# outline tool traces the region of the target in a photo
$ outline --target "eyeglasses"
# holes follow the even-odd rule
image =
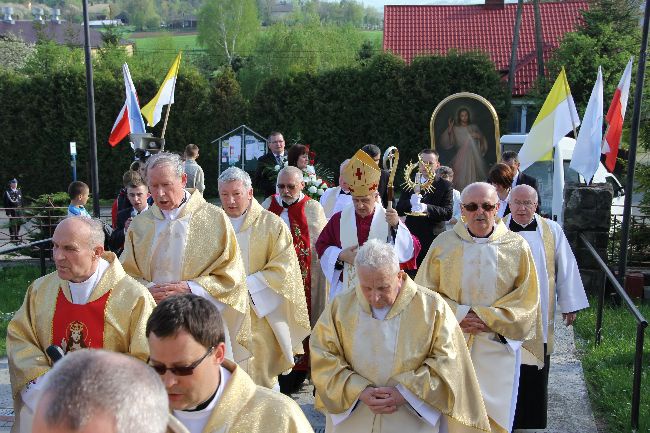
[[[479,205],[479,204],[472,202],[466,204],[462,204],[462,205],[467,211],[472,212],[477,211],[479,207],[480,206],[484,211],[488,212],[494,210],[497,205],[485,202]]]
[[[513,200],[509,202],[510,207],[514,207],[515,206],[529,208],[534,208],[537,206],[537,202],[534,202],[529,200],[523,201],[517,200]]]
[[[291,191],[295,190],[297,187],[297,185],[293,184],[277,184],[277,186],[278,190],[282,190],[286,188],[287,189]]]
[[[169,370],[173,374],[177,376],[188,376],[193,374],[193,370],[214,350],[214,345],[208,349],[208,350],[202,357],[188,366],[176,367],[166,367],[165,365],[157,364],[149,364],[159,375],[163,375]]]

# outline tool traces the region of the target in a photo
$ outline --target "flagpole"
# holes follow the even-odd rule
[[[623,284],[627,265],[627,256],[630,230],[631,204],[634,185],[634,179],[638,136],[640,121],[646,63],[646,56],[650,16],[650,1],[646,1],[643,24],[642,36],[635,87],[633,114],[631,125],[629,151],[628,155],[627,172],[623,213],[623,219],[621,229],[618,275],[619,281]],[[638,404],[632,406],[632,427],[634,430],[638,429],[638,423],[639,409]],[[636,395],[640,390],[635,382],[633,391]],[[632,401],[640,401],[633,398]]]
[[[574,135],[574,139],[578,140],[577,139],[577,131],[575,125],[576,123],[574,118],[573,117],[573,113],[572,109],[569,99],[569,96],[572,100],[572,95],[568,84],[568,80],[566,76],[566,72],[563,66],[564,74],[564,78],[563,82],[565,89],[566,92],[568,96],[566,99],[567,104],[569,108],[569,113],[571,117],[572,127]]]
[[[171,107],[171,99],[167,105],[167,107],[163,127],[161,135],[161,139],[164,139],[167,124],[170,111]],[[180,67],[181,59],[179,58],[177,69],[175,72],[174,76],[175,78],[172,87],[171,98],[172,96],[173,98],[175,89],[176,81],[178,78],[178,73],[180,69]]]
[[[90,159],[91,189],[93,196],[93,215],[96,219],[100,217],[99,189],[97,151],[96,128],[95,109],[93,75],[92,62],[90,46],[89,20],[88,11],[88,4],[87,0],[82,0],[82,9],[84,25],[84,44],[86,75],[88,128],[90,143],[89,142]]]

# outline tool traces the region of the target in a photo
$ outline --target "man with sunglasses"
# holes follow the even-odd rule
[[[522,236],[531,248],[539,278],[542,319],[542,334],[524,343],[522,351],[522,362],[519,381],[519,390],[514,425],[515,429],[545,429],[547,422],[548,379],[550,355],[553,351],[555,306],[557,300],[566,326],[572,325],[578,311],[589,306],[574,254],[562,229],[556,222],[542,217],[535,213],[538,203],[537,191],[529,185],[518,185],[513,188],[509,197],[510,214],[503,221],[510,230]],[[530,347],[536,348],[543,343],[544,348],[544,358],[542,362],[530,355]]]
[[[311,326],[313,326],[323,310],[326,302],[326,295],[327,287],[315,249],[316,241],[326,223],[325,215],[322,206],[316,201],[301,192],[304,188],[303,173],[301,169],[291,166],[286,166],[278,174],[276,186],[277,193],[269,197],[262,203],[262,207],[279,216],[289,228],[300,267]],[[305,339],[305,355],[299,359],[290,375],[280,375],[279,380],[282,393],[290,393],[299,389],[306,377],[309,368],[308,343]]]
[[[243,370],[225,357],[224,330],[221,317],[216,307],[205,299],[191,294],[169,297],[155,308],[147,324],[146,330],[150,351],[149,365],[160,375],[167,392],[170,406],[175,417],[192,433],[210,432],[287,433],[313,433],[313,430],[298,405],[290,398],[255,384]]]
[[[467,186],[461,193],[462,219],[450,230],[441,234],[434,240],[414,282],[441,294],[452,308],[465,335],[491,423],[494,431],[511,431],[517,395],[519,366],[521,361],[521,343],[541,332],[541,311],[539,305],[539,289],[533,256],[525,240],[520,236],[508,230],[504,223],[496,218],[499,202],[496,189],[487,183],[477,182]],[[543,362],[543,346],[531,347],[531,355]]]

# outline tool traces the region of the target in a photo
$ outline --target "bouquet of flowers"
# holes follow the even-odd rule
[[[303,171],[303,179],[305,184],[305,188],[302,192],[306,195],[318,201],[325,191],[330,187],[327,182],[320,178],[314,173],[308,173],[308,171]]]

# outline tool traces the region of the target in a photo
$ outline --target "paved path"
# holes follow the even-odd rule
[[[556,318],[556,350],[551,359],[551,364],[549,384],[549,427],[545,430],[520,430],[515,432],[564,433],[598,433],[588,397],[581,364],[575,354],[573,327],[566,328],[562,323],[561,316]],[[5,419],[13,414],[7,362],[6,358],[0,360],[0,432],[8,432],[11,424]],[[309,385],[293,396],[300,405],[317,433],[324,432],[324,416],[313,409],[312,387]]]

